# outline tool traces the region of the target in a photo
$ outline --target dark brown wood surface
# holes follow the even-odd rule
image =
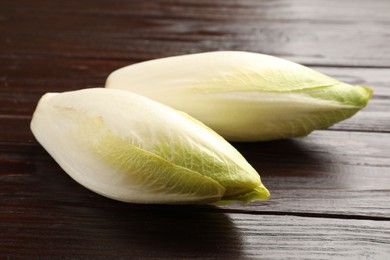
[[[174,1],[78,0],[59,1],[39,0],[0,0],[0,259],[372,259],[390,259],[390,1],[386,0],[309,0],[241,0],[178,0]],[[272,195],[269,201],[244,205],[236,204],[222,207],[194,206],[137,205],[118,202],[96,195],[77,184],[64,172],[35,140],[28,128],[32,113],[41,94],[93,87],[102,87],[108,74],[119,67],[154,58],[214,50],[246,50],[274,55],[304,64],[348,83],[373,86],[374,95],[369,105],[353,117],[326,130],[316,131],[308,137],[260,143],[232,143],[258,171]]]

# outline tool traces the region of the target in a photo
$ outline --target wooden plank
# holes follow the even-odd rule
[[[271,192],[271,199],[266,202],[256,202],[249,205],[234,204],[222,208],[258,212],[272,212],[277,213],[330,215],[381,218],[390,216],[390,138],[388,134],[363,133],[358,132],[318,131],[306,138],[260,143],[234,143],[236,147],[260,174],[264,183]],[[85,204],[94,203],[100,204],[103,198],[88,191],[69,178],[40,146],[36,143],[31,135],[30,139],[21,143],[1,143],[0,148],[0,167],[2,171],[2,197],[12,201],[15,197],[29,195],[23,199],[36,199],[45,194],[60,201],[65,200],[75,203],[82,200]],[[87,202],[92,196],[93,200]]]
[[[238,219],[241,222],[237,224],[239,231],[244,231],[242,244],[245,252],[244,256],[248,255],[256,258],[263,257],[269,259],[319,259],[342,258],[364,259],[372,257],[374,259],[386,259],[390,254],[389,249],[387,246],[389,237],[388,228],[389,222],[377,222],[345,220],[303,218],[287,217],[263,216],[253,215],[232,216],[234,224]]]
[[[248,205],[229,205],[221,207],[225,210],[231,210],[234,212],[255,212],[259,214],[291,215],[313,217],[339,218],[342,219],[346,218],[359,219],[382,220],[390,221],[390,212],[389,203],[390,193],[389,189],[381,190],[354,190],[348,189],[344,190],[338,189],[328,189],[320,188],[318,189],[305,187],[301,189],[271,189],[272,198],[268,201],[264,202],[254,202]],[[308,186],[313,182],[307,182]]]
[[[244,0],[215,0],[211,2],[207,0],[199,0],[195,1],[191,0],[151,0],[142,4],[136,0],[116,0],[109,4],[103,0],[95,0],[93,5],[87,1],[80,2],[76,0],[59,1],[55,3],[46,0],[26,1],[21,5],[11,0],[2,0],[2,7],[10,10],[15,13],[24,13],[28,11],[48,13],[55,12],[62,13],[110,14],[113,15],[133,15],[137,17],[172,17],[178,19],[190,18],[194,19],[217,20],[231,20],[236,14],[248,19],[289,20],[344,21],[390,21],[388,14],[389,2],[386,0],[376,0],[369,2],[362,0],[347,0],[340,2],[333,0],[328,1],[325,3],[320,0],[297,0],[293,2],[286,0],[270,1]],[[328,12],[331,8],[332,12]]]
[[[59,92],[92,87],[102,87],[109,73],[133,62],[113,60],[70,59],[35,57],[16,58],[12,57],[1,57],[0,62],[0,70],[3,74],[0,78],[0,122],[4,127],[21,124],[27,125],[29,123],[21,120],[28,120],[32,114],[40,97],[47,92]],[[371,86],[374,90],[374,96],[368,106],[351,118],[332,127],[334,130],[355,131],[390,132],[390,95],[388,90],[390,85],[390,69],[364,68],[312,67],[321,72],[351,84]],[[14,119],[9,116],[16,115]]]
[[[259,202],[248,205],[251,209],[259,212],[266,211],[279,212],[353,215],[386,217],[390,216],[390,166],[390,138],[388,134],[359,133],[360,132],[318,131],[305,138],[262,143],[236,143],[235,145],[244,156],[259,172],[265,185],[270,189],[272,198],[267,202]],[[240,209],[240,205],[234,205],[226,208]]]
[[[265,1],[249,0],[159,0],[143,1],[113,0],[21,1],[1,0],[0,6],[0,125],[0,258],[11,259],[113,259],[284,259],[390,259],[390,253],[390,112],[390,48],[388,44],[390,37],[390,0],[328,0]],[[247,50],[272,54],[309,65],[325,73],[350,83],[373,86],[375,94],[368,106],[351,119],[336,125],[326,131],[317,131],[305,138],[259,143],[233,143],[258,171],[272,195],[270,201],[214,207],[205,205],[192,206],[138,205],[113,201],[89,191],[71,179],[54,161],[34,139],[29,129],[31,115],[40,96],[46,92],[64,91],[89,87],[102,87],[109,72],[128,64],[158,57],[220,49]]]
[[[109,5],[102,1],[71,1],[53,4],[48,0],[15,2],[7,0],[2,2],[0,51],[7,55],[22,55],[31,54],[43,56],[107,59],[143,60],[165,56],[215,50],[244,50],[272,54],[310,65],[374,66],[390,67],[389,26],[390,3],[384,0],[368,1],[329,1],[325,4],[318,1],[266,1],[260,4],[256,1],[218,1],[212,4],[193,1],[153,1],[149,3],[117,1]]]
[[[390,254],[390,222],[347,219],[315,218],[253,214],[223,213],[212,208],[175,206],[129,205],[119,202],[108,205],[95,204],[85,205],[77,202],[57,201],[53,197],[47,196],[39,208],[33,205],[23,207],[11,203],[1,204],[0,227],[0,256],[7,258],[49,259],[47,258],[78,259],[84,258],[103,259],[111,258],[122,259],[130,258],[135,259],[242,259],[328,259],[332,258],[371,259],[386,259]]]

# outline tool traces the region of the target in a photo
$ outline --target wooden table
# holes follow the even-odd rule
[[[167,1],[39,0],[0,0],[0,259],[9,259],[275,259],[390,259],[390,0],[327,0],[230,1],[182,0]],[[215,50],[244,50],[274,55],[304,64],[348,83],[373,86],[375,94],[368,106],[354,117],[327,130],[317,131],[305,138],[261,143],[233,143],[260,173],[272,196],[269,201],[252,203],[246,206],[238,204],[223,207],[135,205],[117,202],[92,193],[75,182],[64,172],[34,139],[28,126],[39,97],[46,92],[56,92],[102,86],[108,74],[119,67],[154,58]]]

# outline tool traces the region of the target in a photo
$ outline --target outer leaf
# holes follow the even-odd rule
[[[125,91],[99,88],[82,90],[57,94],[50,93],[43,96],[38,105],[31,123],[31,128],[36,138],[68,174],[82,185],[104,196],[123,201],[139,203],[209,203],[221,201],[239,201],[248,202],[255,199],[266,199],[270,195],[261,183],[259,175],[234,148],[221,137],[198,121],[168,107],[138,95]]]
[[[171,57],[144,62],[122,68],[112,73],[108,78],[106,84],[106,88],[115,88],[128,90],[145,96],[186,112],[209,126],[227,139],[233,141],[260,141],[299,136],[304,136],[316,129],[326,128],[353,115],[367,104],[372,95],[372,90],[366,87],[352,86],[341,82],[308,68],[292,62],[267,55],[244,52],[223,51]]]

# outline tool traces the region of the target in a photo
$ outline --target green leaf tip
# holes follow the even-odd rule
[[[213,204],[218,205],[225,205],[234,203],[239,202],[246,204],[248,204],[251,202],[259,200],[268,200],[270,196],[270,191],[269,193],[268,189],[261,185],[255,188],[249,192],[247,193],[234,196],[230,196],[224,197],[219,201]]]

